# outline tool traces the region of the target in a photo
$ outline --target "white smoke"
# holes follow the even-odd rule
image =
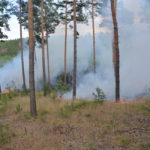
[[[121,98],[132,98],[146,91],[146,87],[150,87],[150,82],[149,73],[150,75],[149,64],[150,53],[149,49],[150,45],[149,43],[150,35],[150,21],[148,21],[149,14],[148,12],[150,4],[148,0],[120,0],[118,6],[118,22],[119,26],[120,46],[120,56],[121,64],[120,68],[121,78]],[[82,34],[78,40],[78,63],[77,68],[78,72],[77,85],[77,97],[82,98],[91,98],[94,91],[98,87],[102,88],[106,94],[108,98],[114,98],[114,77],[112,61],[112,32],[103,32],[96,33],[96,48],[97,56],[96,54],[97,64],[97,72],[95,75],[92,70],[92,37],[91,33]],[[49,41],[49,46],[51,78],[52,81],[61,73],[63,72],[64,40],[64,35],[57,35],[50,36]],[[4,90],[8,86],[6,85],[12,86],[12,80],[16,87],[20,88],[22,83],[21,70],[20,53],[14,60],[7,64],[2,68],[0,68],[0,82]],[[35,74],[36,80],[36,86],[38,86],[38,82],[42,79],[41,48],[36,48]],[[67,71],[72,73],[73,65],[73,38],[70,34],[68,38],[67,63]],[[109,4],[105,11],[105,18],[103,24],[107,29],[106,31],[111,30],[112,25],[111,21],[110,4]],[[28,85],[28,71],[29,67],[28,62],[28,51],[26,47],[25,54],[25,66],[27,83]],[[72,90],[64,95],[65,98],[72,98]],[[86,69],[90,69],[88,73],[84,74],[83,73]],[[87,31],[91,30],[91,26],[87,26]],[[79,32],[82,33],[82,27],[79,27]],[[132,2],[133,6],[130,6]]]

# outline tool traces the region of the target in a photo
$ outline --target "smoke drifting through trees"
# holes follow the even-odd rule
[[[149,23],[146,24],[142,21],[138,23],[134,22],[139,14],[140,14],[140,18],[147,17],[148,8],[143,5],[143,1],[138,0],[139,3],[137,8],[132,8],[133,12],[129,8],[126,1],[120,2],[118,6],[118,18],[120,35],[121,65],[120,69],[122,75],[121,78],[121,95],[125,98],[132,97],[142,93],[146,88],[150,86],[149,73],[150,73],[148,69],[149,67],[149,47],[150,31],[148,27]],[[86,75],[81,72],[91,65],[92,47],[92,42],[91,43],[88,41],[92,41],[92,36],[88,34],[85,36],[80,36],[78,43],[78,73],[79,71],[78,80],[77,91],[79,97],[91,97],[92,93],[98,85],[100,87],[106,92],[107,97],[114,97],[114,78],[112,62],[112,54],[111,50],[112,45],[111,38],[112,34],[108,32],[109,33],[97,33],[96,36],[97,41],[96,45],[97,53],[97,73],[98,74],[94,75],[89,68],[89,71]],[[63,72],[63,51],[62,49],[64,41],[64,36],[52,36],[51,39],[49,37],[50,48],[52,57],[50,57],[51,69],[52,74],[51,77],[53,83],[56,76]],[[2,89],[9,84],[14,80],[18,87],[18,80],[21,76],[17,70],[19,70],[19,63],[20,56],[19,56],[11,62],[13,64],[8,64],[3,68],[0,69],[0,77],[2,84]],[[72,38],[69,34],[68,41],[68,56],[67,60],[68,64],[68,71],[72,71],[73,48],[72,42]],[[109,27],[109,31],[112,26],[111,19],[110,4],[106,11],[109,17],[105,18],[109,20],[104,21],[105,27]],[[37,66],[41,65],[40,61],[35,62],[36,72],[36,81],[40,81],[42,75],[37,73],[42,72]],[[27,57],[28,53],[25,50],[25,70],[27,70],[28,64]],[[40,49],[36,48],[36,52],[37,60],[40,60],[41,52],[40,54]],[[66,93],[66,97],[71,97],[71,91],[70,93]],[[79,26],[79,32],[86,28],[85,25],[82,29]],[[142,15],[139,13],[145,10]],[[8,76],[11,71],[11,78]],[[28,82],[28,75],[26,71],[27,80]],[[134,4],[138,3],[136,1],[132,2]],[[87,29],[91,30],[91,26]],[[123,17],[126,21],[122,20]],[[128,1],[129,5],[131,1]],[[40,85],[36,83],[36,86]],[[59,52],[60,56],[57,55]],[[18,69],[13,69],[17,67]],[[12,70],[12,66],[14,66]]]

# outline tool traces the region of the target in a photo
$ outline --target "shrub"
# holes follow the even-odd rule
[[[66,91],[68,91],[70,89],[70,85],[68,84],[64,84],[64,82],[60,79],[58,79],[56,85],[58,91],[59,91],[61,97]]]
[[[96,93],[93,92],[93,95],[95,100],[100,102],[103,103],[106,97],[102,89],[98,88],[96,88]]]
[[[22,111],[22,109],[20,104],[17,104],[16,107],[16,113],[20,113],[18,112]]]

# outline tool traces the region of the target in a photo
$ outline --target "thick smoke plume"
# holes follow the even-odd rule
[[[147,0],[120,0],[118,4],[118,22],[119,26],[120,46],[120,51],[121,63],[120,67],[121,79],[121,97],[124,98],[134,98],[134,97],[145,93],[150,86],[150,80],[149,76],[150,72],[149,65],[150,53],[149,49],[150,45],[149,38],[150,40],[150,18],[149,20],[150,12],[149,10],[150,6],[150,2]],[[96,57],[97,61],[97,72],[95,75],[92,71],[92,35],[89,33],[85,34],[81,34],[78,40],[78,64],[77,71],[78,69],[77,90],[77,97],[82,98],[91,98],[94,91],[98,87],[102,88],[106,94],[108,98],[114,98],[114,76],[112,60],[112,24],[110,10],[110,3],[104,11],[104,15],[103,22],[100,26],[101,30],[105,25],[105,32],[96,32],[96,49],[97,53]],[[54,35],[49,38],[49,47],[51,71],[51,80],[54,82],[57,76],[63,72],[64,35]],[[17,88],[21,88],[22,80],[21,73],[21,69],[20,54],[11,61],[2,68],[0,68],[0,81],[3,90],[8,86],[16,86]],[[38,90],[40,83],[42,77],[41,48],[36,48],[35,72],[36,80],[36,86]],[[72,35],[69,35],[68,41],[67,64],[67,71],[72,73],[73,61],[73,40]],[[28,49],[26,46],[25,55],[25,66],[27,83],[28,85],[28,71],[29,67],[28,62]],[[63,96],[66,98],[71,98],[73,92],[69,91]],[[82,33],[82,27],[77,29]],[[91,26],[89,26],[87,30],[91,30]],[[102,22],[95,22],[99,24]]]

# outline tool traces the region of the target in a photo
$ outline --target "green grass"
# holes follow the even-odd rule
[[[7,108],[7,105],[9,101],[14,100],[12,99],[18,96],[22,96],[22,93],[23,93],[23,97],[24,95],[25,94],[22,92],[14,92],[15,93],[4,94],[0,95],[0,114],[6,113],[5,112]],[[16,113],[20,112],[21,111],[21,107],[20,104],[17,104],[16,107]]]
[[[0,42],[0,67],[1,67],[6,63],[11,60],[12,60],[12,58],[16,56],[19,50],[19,41],[18,39],[16,40],[10,40],[2,42]]]
[[[150,114],[150,100],[148,99],[146,100],[144,100],[146,101],[142,104],[135,107],[134,108],[135,111],[138,112],[142,112],[148,115]]]
[[[118,138],[117,137],[117,141],[119,145],[125,147],[132,143],[136,142],[133,138],[132,136],[132,138],[130,137],[123,136]]]
[[[61,108],[59,113],[60,115],[61,116],[65,118],[67,118],[71,117],[73,113],[79,111],[80,109],[84,109],[86,107],[92,107],[93,108],[98,107],[96,106],[103,104],[99,101],[77,101],[79,102],[74,102],[67,104],[62,108]]]
[[[11,133],[10,135],[9,129],[7,125],[0,124],[0,148],[2,144],[3,145],[7,144],[11,142]]]

